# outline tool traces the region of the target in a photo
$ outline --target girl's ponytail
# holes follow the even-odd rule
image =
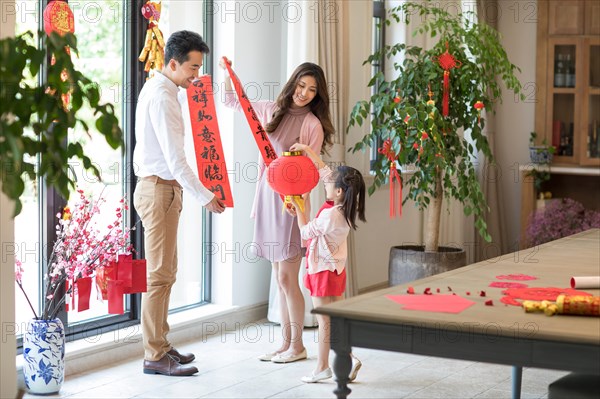
[[[348,225],[354,229],[357,227],[355,222],[357,215],[362,222],[366,221],[365,216],[365,200],[366,192],[364,179],[359,171],[351,167],[345,166],[338,166],[338,175],[336,179],[335,187],[343,189],[344,195],[341,206],[345,218],[348,223]]]

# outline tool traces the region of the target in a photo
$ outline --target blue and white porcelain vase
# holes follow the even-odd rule
[[[64,367],[65,341],[64,326],[59,318],[51,320],[40,320],[34,319],[30,320],[26,331],[23,338],[23,354],[24,362],[23,369],[24,379],[27,387],[30,392],[36,394],[49,394],[58,392],[62,385],[64,378]]]

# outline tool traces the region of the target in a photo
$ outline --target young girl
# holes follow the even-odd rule
[[[365,222],[365,184],[361,173],[356,169],[346,166],[339,166],[334,173],[311,148],[298,142],[290,147],[290,151],[303,151],[315,162],[325,187],[327,200],[312,221],[308,222],[306,214],[298,211],[301,207],[294,200],[294,209],[297,214],[297,220],[302,239],[308,240],[306,257],[308,272],[305,277],[304,283],[309,290],[315,307],[323,306],[341,299],[346,285],[347,237],[351,228],[356,229],[356,217]],[[329,362],[330,338],[330,317],[325,315],[317,315],[319,337],[317,366],[310,376],[303,377],[302,382],[313,383],[333,377]],[[350,382],[355,379],[362,362],[352,355],[352,367],[350,375]]]

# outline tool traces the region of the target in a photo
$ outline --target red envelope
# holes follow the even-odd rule
[[[132,261],[132,283],[130,287],[124,287],[124,294],[142,293],[147,291],[146,259],[138,259]]]
[[[108,314],[124,314],[123,289],[123,281],[117,281],[113,280],[108,282]]]

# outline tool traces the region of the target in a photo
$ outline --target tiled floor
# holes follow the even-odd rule
[[[304,339],[310,359],[289,364],[278,364],[257,361],[256,356],[274,349],[281,334],[279,327],[262,321],[238,330],[179,346],[179,350],[195,352],[197,359],[193,364],[201,371],[193,377],[171,377],[142,374],[142,360],[138,358],[115,364],[109,367],[67,377],[59,395],[49,397],[82,398],[322,398],[334,398],[333,391],[336,383],[332,380],[315,384],[306,384],[300,381],[301,376],[309,374],[316,363],[316,352],[317,348],[316,329],[304,329]],[[363,366],[355,383],[351,384],[351,398],[508,398],[511,394],[511,367],[496,365],[403,354],[357,348],[353,353],[362,360]],[[523,374],[522,398],[547,398],[547,385],[567,372],[534,369],[524,369]],[[32,398],[36,396],[26,394],[24,398]]]

